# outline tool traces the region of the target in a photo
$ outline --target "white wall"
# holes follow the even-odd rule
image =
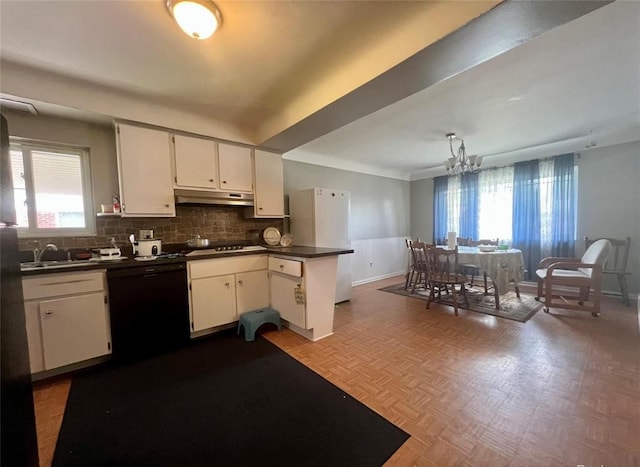
[[[406,181],[313,165],[289,160],[284,160],[284,171],[285,194],[314,187],[319,187],[351,191],[351,218],[350,223],[354,253],[352,259],[352,279],[355,284],[359,284],[404,273],[406,269],[406,247],[404,241],[410,235],[410,182]]]
[[[429,243],[433,243],[433,179],[425,179],[411,182],[411,238],[418,238]]]
[[[584,250],[584,244],[582,240],[583,236],[622,238],[631,237],[631,248],[628,269],[632,274],[628,279],[630,292],[636,293],[640,291],[640,142],[635,142],[586,151],[577,160],[578,170],[578,200],[577,251],[580,255]],[[603,288],[607,290],[618,290],[617,282],[607,275]]]

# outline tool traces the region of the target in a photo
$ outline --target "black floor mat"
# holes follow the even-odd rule
[[[410,436],[261,337],[246,343],[241,337],[227,334],[212,337],[175,352],[138,362],[79,374],[73,380],[52,466],[371,466],[381,466]]]

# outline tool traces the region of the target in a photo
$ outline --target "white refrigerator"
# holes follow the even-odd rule
[[[313,188],[289,194],[290,229],[294,245],[336,248],[351,248],[350,223],[350,192],[323,188]],[[352,280],[351,275],[351,254],[343,254],[338,256],[337,279],[335,303],[351,299]]]

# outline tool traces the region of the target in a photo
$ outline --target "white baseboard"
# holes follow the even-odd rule
[[[395,272],[394,272],[378,276],[364,279],[357,281],[352,282],[352,286],[356,286],[361,285],[368,283],[373,282],[380,280],[385,279],[396,276],[402,276],[406,274],[406,271],[397,271]]]

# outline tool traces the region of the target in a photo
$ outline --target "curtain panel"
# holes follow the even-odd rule
[[[573,153],[553,157],[553,163],[552,228],[552,256],[571,257],[575,257],[576,217],[576,208],[574,174],[575,170],[574,157]]]
[[[540,203],[540,182],[538,160],[515,163],[514,168],[512,242],[514,247],[522,251],[526,271],[525,278],[530,279],[535,271],[541,258],[541,226]]]
[[[478,172],[461,175],[461,203],[459,219],[459,229],[458,236],[466,238],[478,239],[479,195],[478,184],[479,176]]]
[[[434,177],[434,183],[433,210],[434,214],[433,231],[433,242],[442,244],[447,235],[448,215],[448,176],[442,176],[440,177]]]

